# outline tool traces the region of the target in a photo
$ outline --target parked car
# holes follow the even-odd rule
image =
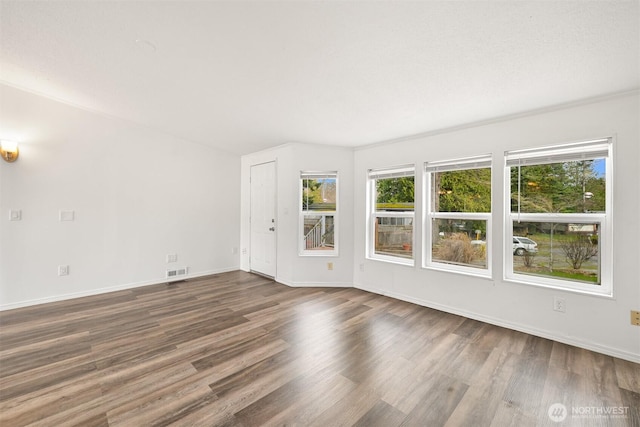
[[[523,255],[528,252],[529,253],[535,253],[538,251],[536,242],[528,238],[519,236],[513,236],[513,253],[519,256]]]

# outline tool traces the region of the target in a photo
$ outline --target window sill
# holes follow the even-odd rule
[[[370,255],[365,258],[374,261],[380,261],[400,265],[411,267],[415,267],[415,261],[412,259],[397,257],[381,255],[374,255],[372,256]]]
[[[489,270],[484,270],[472,268],[456,267],[445,264],[435,263],[430,263],[432,264],[427,264],[422,267],[423,269],[457,274],[474,277],[478,278],[483,279],[493,280],[492,272]]]
[[[303,257],[336,257],[340,256],[338,250],[319,250],[317,251],[305,251],[299,252],[298,256]]]
[[[528,286],[533,286],[550,289],[558,291],[563,291],[604,298],[613,299],[613,293],[611,287],[605,288],[601,285],[591,285],[602,289],[602,291],[592,290],[586,288],[578,284],[577,285],[548,282],[544,282],[533,280],[527,276],[517,275],[513,276],[505,277],[503,282],[505,282]]]

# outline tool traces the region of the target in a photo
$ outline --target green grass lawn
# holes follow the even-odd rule
[[[538,273],[541,275],[546,275],[566,279],[580,281],[584,281],[591,282],[597,284],[598,280],[597,275],[576,273],[561,271],[556,270],[552,272],[543,272]]]
[[[538,251],[536,254],[531,268],[526,268],[523,263],[522,257],[514,256],[514,270],[521,273],[534,275],[555,277],[574,281],[598,284],[598,261],[597,256],[583,262],[582,266],[580,270],[573,270],[571,265],[567,260],[562,249],[562,243],[573,238],[563,234],[554,234],[553,239],[553,257],[552,256],[551,236],[548,234],[533,234],[525,236],[534,241],[538,244]],[[553,259],[553,271],[549,271],[549,267],[552,257]]]

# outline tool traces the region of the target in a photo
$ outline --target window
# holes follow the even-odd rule
[[[337,172],[300,172],[300,194],[301,194],[299,227],[300,233],[300,255],[323,256],[334,256],[338,254],[337,240],[337,215],[338,185]]]
[[[425,176],[426,202],[424,227],[425,233],[425,267],[486,276],[491,277],[490,249],[491,209],[491,156],[482,156],[458,160],[430,162],[425,164]]]
[[[505,278],[521,282],[586,292],[610,295],[612,275],[611,212],[611,179],[612,175],[611,138],[554,147],[506,152],[505,189],[506,222],[505,243]]]
[[[413,265],[413,232],[415,191],[414,187],[415,167],[411,165],[393,168],[373,170],[369,170],[369,192],[368,251],[368,258],[390,261],[409,265]]]

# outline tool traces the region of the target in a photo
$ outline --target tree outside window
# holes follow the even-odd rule
[[[506,152],[506,159],[509,194],[510,223],[507,233],[513,237],[513,251],[506,263],[508,277],[531,281],[542,284],[605,293],[610,293],[611,246],[602,244],[610,239],[609,178],[611,174],[610,139],[554,147]],[[535,246],[522,244],[519,240],[527,238],[534,242]],[[594,285],[602,288],[594,290]]]
[[[425,231],[427,233],[428,250],[425,256],[425,265],[428,267],[488,276],[490,272],[488,244],[489,229],[491,221],[491,156],[477,157],[457,160],[426,162],[425,167],[428,194],[426,198],[429,202]]]
[[[415,168],[411,165],[401,167],[369,171],[371,209],[370,220],[370,245],[368,252],[370,258],[409,264],[413,264],[413,230],[415,194]]]

